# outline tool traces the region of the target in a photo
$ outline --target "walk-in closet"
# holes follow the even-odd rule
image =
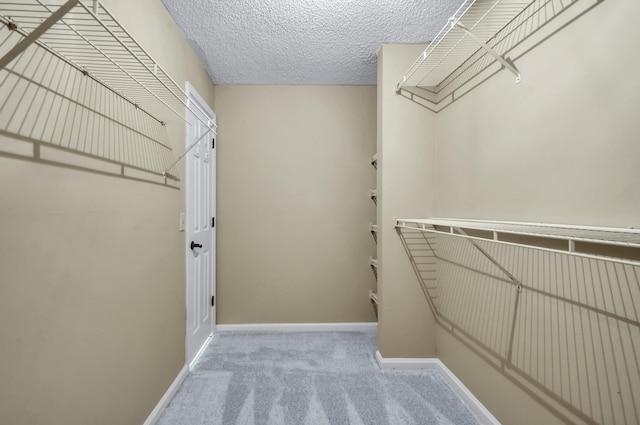
[[[217,0],[0,0],[0,423],[16,425],[341,424],[634,425],[640,423],[640,85],[636,0],[422,0],[366,2],[283,0],[222,2]]]

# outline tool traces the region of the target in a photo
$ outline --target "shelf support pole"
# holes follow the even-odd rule
[[[77,4],[79,0],[69,0],[58,9],[54,12],[36,28],[16,45],[0,59],[0,70],[4,69],[7,65],[19,55],[28,47],[32,44],[44,33],[52,26],[56,23]]]
[[[164,176],[168,175],[168,171],[170,170],[180,162],[192,149],[202,141],[205,137],[211,133],[211,129],[209,127],[209,131],[204,132],[196,141],[192,144],[176,159],[174,161],[171,165],[166,168],[163,174]]]
[[[521,75],[519,71],[510,59],[505,58],[501,55],[495,50],[481,40],[469,29],[464,25],[459,22],[455,22],[455,26],[462,30],[466,34],[474,40],[485,50],[504,66],[507,69],[511,72],[516,76],[516,83],[521,83]]]
[[[516,321],[518,314],[518,309],[523,286],[522,282],[518,279],[503,266],[492,256],[475,241],[472,239],[468,239],[472,246],[473,246],[508,277],[517,287],[514,303],[514,307],[509,340],[508,350],[506,360],[510,365],[512,361],[514,337],[516,325]],[[457,228],[452,226],[451,229],[452,234],[458,233],[464,236],[468,236],[466,232],[461,228]]]

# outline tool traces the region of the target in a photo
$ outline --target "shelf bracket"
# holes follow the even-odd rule
[[[7,65],[19,55],[28,47],[33,43],[44,33],[57,22],[77,4],[79,0],[67,0],[59,9],[54,12],[27,36],[18,43],[0,59],[0,70],[4,69]]]
[[[213,131],[213,129],[209,127],[208,131],[205,132],[192,144],[176,159],[174,161],[171,165],[166,168],[163,174],[163,176],[165,176],[169,175],[168,172],[170,170],[180,162],[191,150],[203,140],[205,136],[209,135],[209,133]]]
[[[474,247],[485,257],[507,276],[517,287],[514,303],[513,316],[510,333],[506,361],[511,365],[512,360],[515,331],[517,315],[523,286],[522,282],[511,273],[475,241],[471,239],[468,239],[472,246]],[[468,236],[466,232],[461,228],[451,226],[451,233],[453,234],[457,233],[464,236]]]
[[[481,40],[469,29],[464,25],[459,22],[455,22],[455,26],[462,30],[466,34],[474,40],[485,50],[504,66],[507,69],[511,72],[516,76],[516,83],[521,83],[521,75],[519,71],[510,59],[505,58],[501,55],[495,50]]]

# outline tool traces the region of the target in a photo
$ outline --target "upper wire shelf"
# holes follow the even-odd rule
[[[414,95],[432,105],[438,105],[446,98],[492,65],[497,62],[514,74],[517,83],[521,78],[520,73],[511,59],[506,56],[514,47],[580,0],[464,0],[459,8],[433,40],[408,69],[396,86],[396,92],[415,101]]]
[[[407,86],[424,87],[437,91],[439,85],[444,80],[468,58],[481,48],[480,43],[487,43],[491,38],[530,4],[532,0],[465,0],[456,12],[448,21],[431,43],[409,69],[398,84],[397,89]]]
[[[0,25],[16,36],[0,39],[0,71],[15,64],[32,44],[40,47],[131,104],[133,108],[142,112],[164,126],[175,116],[187,123],[185,111],[192,109],[183,90],[136,41],[98,0],[15,0],[0,3]],[[164,173],[173,167],[175,163],[165,168]],[[210,124],[205,122],[206,127],[211,128]],[[195,118],[199,117],[199,113],[194,113]]]
[[[606,228],[582,226],[496,221],[464,220],[444,218],[429,218],[427,219],[396,219],[396,227],[438,233],[444,233],[460,237],[478,240],[489,240],[495,242],[528,247],[550,251],[564,253],[634,265],[640,264],[640,229]]]
[[[55,0],[20,0],[0,3],[0,19],[3,24],[27,37],[35,32],[47,20],[59,12],[60,16],[33,41],[111,88],[121,96],[127,99],[162,122],[166,122],[167,109],[184,120],[184,109],[186,105],[186,95],[181,88],[135,40],[118,22],[99,1],[77,0],[73,1]],[[2,68],[6,63],[0,62]]]

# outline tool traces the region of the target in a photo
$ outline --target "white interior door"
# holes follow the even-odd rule
[[[216,172],[215,129],[215,114],[188,83],[187,90],[189,106],[187,113],[187,148],[198,142],[188,153],[186,157],[186,274],[187,286],[186,290],[187,312],[186,361],[191,367],[202,349],[206,347],[213,333],[215,325],[215,307],[216,243],[215,226]]]

